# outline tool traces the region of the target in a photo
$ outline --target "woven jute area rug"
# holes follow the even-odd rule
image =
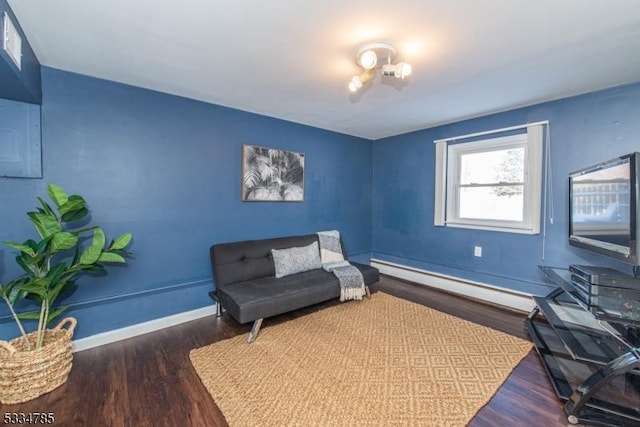
[[[191,351],[190,358],[199,376],[231,426],[465,426],[491,398],[515,367],[532,348],[531,342],[439,312],[421,305],[378,292],[369,299],[348,302],[269,327],[264,327],[253,344],[247,344],[247,335],[239,336]]]

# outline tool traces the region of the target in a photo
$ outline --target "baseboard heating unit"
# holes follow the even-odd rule
[[[378,259],[372,258],[370,264],[379,269],[380,273],[426,286],[457,294],[466,297],[480,300],[515,310],[528,313],[534,308],[535,304],[532,299],[532,295],[489,284],[420,269]]]

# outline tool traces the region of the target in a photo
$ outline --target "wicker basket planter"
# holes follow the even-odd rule
[[[0,404],[12,404],[25,402],[36,398],[51,391],[66,382],[72,365],[72,344],[71,340],[77,321],[71,317],[67,317],[52,329],[45,330],[44,344],[40,349],[28,351],[23,337],[16,338],[8,342],[0,340]],[[35,347],[36,337],[36,331],[26,335],[34,348]],[[65,330],[64,325],[69,325]]]

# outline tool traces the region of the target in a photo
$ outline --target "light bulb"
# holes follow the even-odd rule
[[[412,68],[410,64],[406,63],[398,63],[396,67],[396,77],[403,79],[411,74],[412,70]]]
[[[363,85],[359,77],[360,76],[354,76],[351,80],[348,87],[351,92],[357,92]]]
[[[353,76],[348,86],[351,92],[355,92],[362,88],[364,83],[365,83],[372,79],[375,73],[375,70],[366,70],[366,71],[357,76]]]
[[[377,64],[377,57],[376,53],[372,50],[367,50],[360,55],[359,60],[360,65],[364,68],[368,70],[375,68]]]

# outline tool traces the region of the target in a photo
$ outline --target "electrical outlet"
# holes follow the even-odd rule
[[[480,246],[475,246],[474,249],[474,256],[477,257],[482,257],[482,247]]]

